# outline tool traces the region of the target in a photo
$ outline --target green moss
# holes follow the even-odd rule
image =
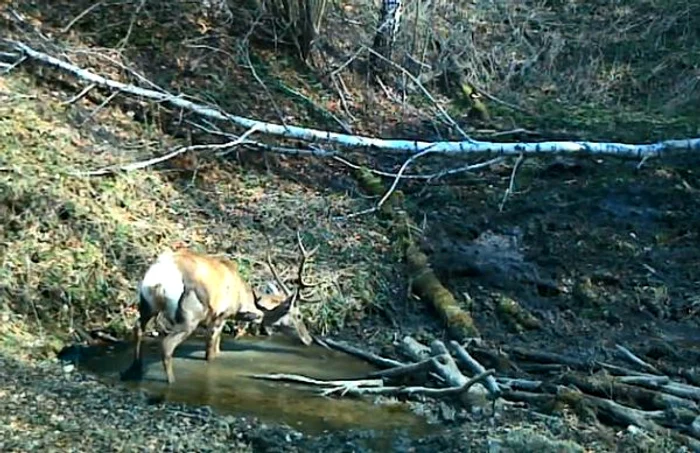
[[[401,208],[405,201],[403,193],[396,191],[390,199],[392,203],[387,202],[380,214],[389,220],[395,247],[405,258],[413,291],[420,297],[433,307],[445,324],[449,332],[457,340],[477,336],[478,332],[470,315],[462,309],[448,289],[444,287],[430,267],[428,258],[413,241],[410,234],[410,218]],[[365,168],[361,168],[354,173],[360,187],[371,195],[382,196],[386,190],[381,180]]]
[[[497,310],[501,318],[509,325],[517,331],[530,330],[541,328],[541,322],[521,305],[516,301],[504,295],[498,295]]]

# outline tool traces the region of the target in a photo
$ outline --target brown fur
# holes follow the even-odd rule
[[[248,283],[239,274],[237,264],[228,260],[198,253],[183,249],[171,252],[170,257],[183,276],[184,291],[178,302],[177,319],[169,319],[174,325],[171,332],[162,340],[162,362],[169,383],[175,382],[172,367],[172,356],[175,349],[202,323],[208,327],[206,353],[207,362],[213,360],[220,352],[220,337],[226,319],[232,316],[258,324],[273,325],[291,310],[295,295],[288,297],[276,294],[265,294],[257,297]],[[141,351],[142,336],[148,322],[155,316],[166,309],[167,301],[164,290],[160,283],[145,289],[152,298],[153,307],[145,300],[141,300],[139,306],[140,318],[134,329],[134,360],[128,370],[122,374],[123,380],[133,374],[141,375],[142,362]],[[310,344],[311,338],[300,316],[292,316],[294,333],[306,344]]]

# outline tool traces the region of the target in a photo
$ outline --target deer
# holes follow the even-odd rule
[[[183,342],[201,325],[207,326],[205,358],[209,364],[220,354],[221,336],[226,320],[230,318],[259,325],[266,334],[270,335],[270,328],[278,327],[286,334],[297,338],[307,347],[313,342],[299,311],[297,302],[301,297],[301,290],[308,285],[302,277],[305,263],[318,247],[309,252],[304,247],[297,232],[298,243],[302,253],[297,279],[299,283],[295,291],[291,291],[276,272],[268,251],[268,263],[277,282],[283,288],[284,294],[269,282],[265,292],[258,294],[240,274],[237,263],[224,258],[195,252],[186,248],[163,251],[148,268],[138,286],[138,306],[139,318],[133,328],[132,334],[134,349],[133,362],[121,375],[122,381],[143,375],[142,349],[143,334],[149,322],[161,313],[171,327],[161,343],[161,360],[169,386],[175,382],[172,361],[174,351]]]

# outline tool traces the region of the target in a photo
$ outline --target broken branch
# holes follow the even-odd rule
[[[360,358],[370,363],[379,367],[386,368],[404,367],[406,364],[402,362],[384,357],[368,352],[364,351],[352,346],[329,339],[325,338],[322,341],[329,347],[340,351]]]
[[[449,343],[452,348],[453,352],[459,361],[473,374],[479,374],[485,372],[485,368],[468,353],[463,346],[453,340],[449,342]],[[501,392],[499,387],[494,377],[488,377],[485,381],[485,386],[494,398],[500,396]]]

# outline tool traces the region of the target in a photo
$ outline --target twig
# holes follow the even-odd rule
[[[63,105],[67,105],[72,104],[76,102],[97,86],[96,84],[92,83],[87,86],[77,94],[68,100],[61,103]]]
[[[483,162],[477,163],[455,168],[442,171],[432,175],[430,175],[429,182],[434,182],[441,178],[464,172],[471,171],[487,167],[501,162],[506,159],[503,157],[496,157]]]
[[[505,157],[496,157],[483,162],[477,163],[433,173],[423,175],[421,174],[407,174],[401,175],[401,179],[426,180],[431,182],[443,177],[479,169],[487,167],[505,160]],[[358,170],[363,167],[338,156],[332,156],[333,159],[351,168]],[[370,173],[380,176],[395,178],[398,176],[397,173],[386,172],[374,169],[368,169]]]
[[[402,176],[405,171],[411,163],[419,158],[424,156],[432,152],[431,148],[429,147],[410,157],[406,160],[400,168],[392,184],[389,189],[380,200],[377,205],[377,209],[381,209],[383,205],[388,199],[397,187],[398,183]]]
[[[406,160],[400,168],[395,178],[390,187],[375,206],[361,211],[343,216],[347,219],[379,211],[395,190],[402,176],[403,172],[407,169],[408,165],[420,157],[435,151],[433,151],[430,147],[413,155]]]
[[[66,49],[66,53],[73,53],[73,54],[93,56],[107,61],[120,69],[133,76],[140,81],[151,87],[156,91],[167,94],[167,91],[162,88],[147,78],[142,74],[116,59],[109,56],[103,53],[87,49]],[[97,85],[102,85],[96,82],[95,82]],[[127,90],[121,90],[127,92]]]
[[[92,111],[88,117],[83,120],[78,126],[79,127],[83,126],[88,122],[110,102],[120,93],[118,90],[112,93]]]
[[[283,114],[272,94],[265,83],[259,76],[250,58],[250,51],[247,45],[243,50],[246,61],[251,73],[255,79],[265,92],[272,106],[275,110],[280,121],[284,125],[286,125]]]
[[[646,370],[657,375],[663,374],[653,366],[644,361],[635,355],[630,351],[622,345],[616,344],[616,349],[622,353],[622,356],[632,363],[633,363]]]
[[[118,171],[131,171],[141,169],[163,162],[190,151],[226,149],[239,145],[246,134],[250,133],[251,129],[235,141],[221,144],[195,145],[178,148],[171,152],[165,155],[143,161],[136,162],[123,165],[113,166],[87,172],[73,172],[68,174],[74,176],[84,177],[95,176],[100,176],[114,173]]]
[[[379,367],[386,368],[402,367],[407,365],[405,363],[395,360],[387,358],[368,352],[364,351],[352,346],[344,344],[328,338],[324,338],[323,341],[327,346],[334,349],[360,358]]]
[[[131,18],[129,26],[126,34],[119,43],[117,47],[120,49],[124,49],[127,44],[133,30],[136,21],[142,9],[145,5],[146,0],[141,0],[134,13]]]
[[[509,195],[513,192],[514,186],[515,176],[520,165],[524,159],[524,155],[520,154],[514,165],[510,178],[509,185],[507,189],[504,193],[502,200],[499,206],[499,212],[502,212]]]
[[[515,104],[510,103],[499,98],[485,91],[478,86],[472,84],[476,90],[485,97],[490,100],[512,109],[519,112],[534,116],[534,113],[526,109]]]
[[[25,61],[26,61],[28,57],[26,56],[22,56],[14,62],[6,66],[4,70],[0,74],[4,75],[9,73],[24,62]]]
[[[367,47],[365,46],[360,46],[346,61],[337,68],[330,73],[331,78],[332,77],[337,75],[344,70],[344,68],[351,64],[363,51],[367,49]]]
[[[231,147],[234,147],[243,143],[246,142],[247,137],[259,130],[260,126],[261,125],[257,125],[257,124],[250,128],[243,134],[230,144]],[[228,149],[228,150],[220,152],[216,155],[220,156],[224,156],[232,152],[232,149]]]
[[[332,76],[331,79],[335,87],[341,102],[344,111],[351,121],[355,121],[355,118],[350,111],[345,95],[343,91],[347,92],[347,88],[342,78],[339,74],[338,76]]]
[[[66,26],[61,29],[61,33],[65,33],[69,31],[76,23],[88,14],[93,10],[100,6],[104,4],[104,1],[100,1],[93,4],[88,7],[70,21]]]
[[[514,128],[516,129],[501,131],[494,131],[487,135],[491,138],[524,133],[527,134],[536,134],[536,132],[532,131],[522,128]],[[481,132],[489,132],[491,131],[478,131]]]
[[[341,128],[344,131],[348,134],[352,134],[353,133],[350,127],[333,113],[320,105],[307,96],[297,90],[283,85],[282,89],[290,93],[303,99],[310,104],[315,108],[323,112],[332,118]]]
[[[645,373],[634,370],[628,368],[606,363],[598,361],[597,360],[596,365],[608,371],[612,374],[627,376],[634,376],[655,377],[659,377],[658,375]]]

